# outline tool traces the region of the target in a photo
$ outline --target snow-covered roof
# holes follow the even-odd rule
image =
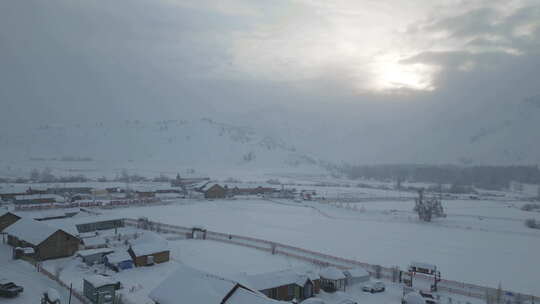
[[[58,195],[52,194],[32,194],[30,195],[17,195],[15,196],[15,200],[23,200],[42,199],[54,199],[58,201],[63,201],[64,199],[63,197]]]
[[[95,288],[98,288],[103,286],[116,284],[118,282],[113,281],[111,278],[101,275],[94,275],[86,277],[83,279],[87,281]]]
[[[344,271],[343,271],[345,275],[349,275],[351,277],[356,278],[370,276],[370,273],[364,269],[362,268],[351,268],[353,269],[348,269]]]
[[[267,289],[274,288],[281,286],[295,284],[300,286],[304,286],[309,277],[305,274],[300,273],[291,269],[285,270],[265,273],[252,275],[246,275],[242,278],[250,287],[254,288],[259,291]]]
[[[197,303],[214,304],[222,303],[224,298],[237,284],[236,282],[210,274],[182,265],[171,275],[150,292],[149,296],[152,300],[161,304],[177,304],[180,298],[184,303]]]
[[[411,262],[410,267],[413,267],[426,269],[435,271],[436,269],[436,265],[426,263],[418,262]]]
[[[279,301],[273,300],[261,294],[255,293],[243,288],[239,288],[223,303],[232,304],[270,304],[285,303]],[[202,303],[201,301],[196,303]]]
[[[114,252],[114,249],[108,248],[100,248],[96,249],[93,249],[81,250],[77,252],[77,255],[84,257],[93,255],[98,254],[105,254]]]
[[[107,261],[112,264],[115,264],[129,260],[132,260],[131,256],[126,252],[128,251],[117,251],[119,252],[115,252],[106,256]]]
[[[34,254],[35,252],[33,248],[29,247],[16,247],[15,249],[21,250],[26,254]]]
[[[4,230],[9,235],[15,236],[19,239],[36,246],[43,242],[49,237],[60,229],[57,228],[32,219],[22,218]]]
[[[107,243],[104,237],[98,236],[97,237],[85,238],[82,240],[85,246],[95,246],[106,245]]]
[[[201,189],[201,191],[205,192],[206,191],[207,191],[214,186],[217,186],[215,185],[222,187],[222,186],[217,183],[208,183],[204,185]]]
[[[343,272],[344,271],[342,271],[335,267],[326,267],[319,272],[319,274],[321,277],[322,278],[332,280],[337,280],[344,279],[346,278]]]
[[[167,244],[160,242],[152,242],[150,243],[145,243],[133,245],[132,244],[131,248],[135,256],[143,256],[152,254],[169,250]]]

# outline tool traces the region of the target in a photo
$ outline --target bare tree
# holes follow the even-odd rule
[[[427,222],[431,222],[432,218],[442,217],[446,217],[446,214],[444,213],[444,209],[441,202],[437,197],[425,198],[423,189],[419,189],[419,196],[416,200],[415,206],[413,210],[418,214],[420,220]]]

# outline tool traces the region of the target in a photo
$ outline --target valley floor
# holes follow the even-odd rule
[[[516,203],[481,201],[452,201],[444,202],[449,217],[435,220],[431,223],[420,223],[411,211],[413,202],[386,202],[366,203],[356,207],[352,204],[340,207],[316,203],[297,203],[286,201],[230,200],[200,201],[166,206],[117,209],[105,212],[108,216],[113,215],[135,218],[143,216],[155,221],[185,226],[203,226],[210,230],[255,237],[370,263],[405,268],[412,260],[437,264],[444,278],[494,287],[501,283],[503,288],[525,293],[540,294],[540,265],[537,260],[540,249],[540,231],[526,228],[523,223],[525,218],[539,215],[518,210]]]

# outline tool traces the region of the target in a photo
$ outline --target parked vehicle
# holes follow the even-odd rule
[[[5,282],[0,282],[0,296],[5,297],[14,297],[23,292],[23,287],[19,286],[12,282],[7,282],[3,281]]]
[[[374,281],[376,282],[370,282],[364,285],[362,288],[363,291],[368,292],[374,293],[379,292],[384,292],[385,290],[385,285],[383,282],[379,281]]]

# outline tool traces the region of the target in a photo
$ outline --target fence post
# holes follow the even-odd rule
[[[374,266],[375,270],[375,276],[378,280],[379,279],[381,278],[381,274],[382,266],[378,265],[376,265]]]

